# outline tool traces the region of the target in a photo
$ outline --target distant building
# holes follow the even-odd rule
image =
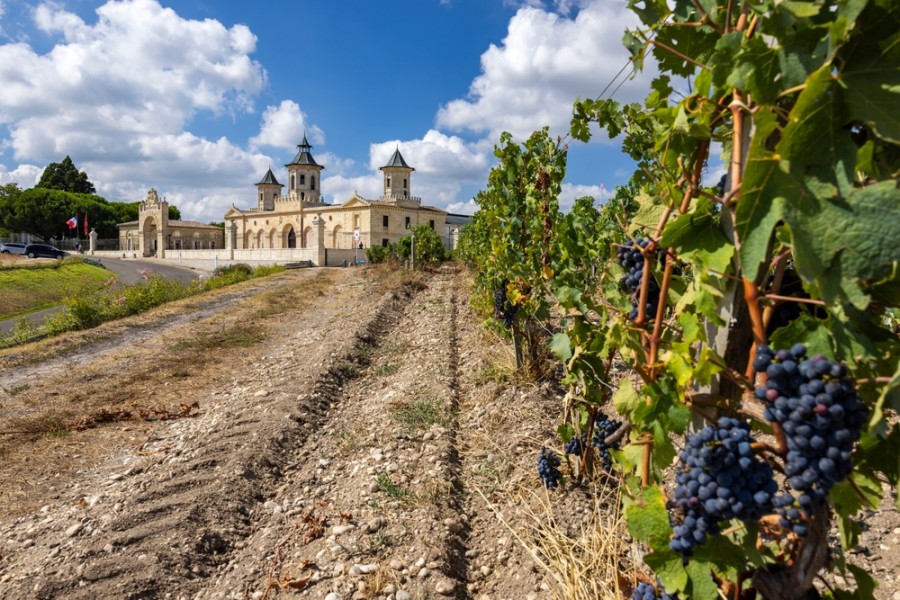
[[[321,173],[325,168],[316,162],[311,152],[312,147],[304,136],[294,159],[286,165],[288,172],[288,193],[282,194],[284,185],[278,182],[270,168],[257,184],[257,206],[250,208],[231,207],[225,214],[226,246],[235,250],[256,249],[305,248],[313,247],[313,221],[319,216],[324,222],[324,244],[326,248],[344,249],[361,248],[395,243],[408,234],[407,229],[423,225],[431,227],[440,237],[447,248],[451,247],[452,238],[446,211],[422,204],[422,199],[411,195],[411,178],[415,169],[409,166],[397,149],[387,164],[380,168],[383,173],[383,193],[379,199],[366,199],[356,193],[341,204],[326,204],[321,195]]]
[[[119,251],[139,253],[143,256],[162,256],[161,250],[212,250],[224,248],[224,233],[223,228],[195,221],[169,220],[168,205],[166,199],[160,199],[156,190],[152,188],[148,192],[147,198],[140,203],[138,220],[118,224],[119,234]]]

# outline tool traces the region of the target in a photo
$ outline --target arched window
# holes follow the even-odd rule
[[[292,190],[295,189],[295,177],[292,173],[290,183],[290,187]]]
[[[316,189],[315,176],[311,176],[310,179],[310,186],[311,190],[315,190]]]
[[[300,186],[305,185],[305,174],[300,174]]]

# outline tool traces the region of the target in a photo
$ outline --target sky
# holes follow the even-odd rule
[[[287,168],[305,134],[323,171],[321,189],[327,203],[343,203],[355,193],[374,200],[382,193],[382,167],[397,148],[412,168],[411,193],[427,205],[469,215],[478,208],[472,199],[485,186],[501,131],[509,131],[519,142],[544,126],[566,139],[575,99],[611,94],[620,102],[641,101],[648,92],[653,67],[633,76],[621,40],[624,29],[638,25],[621,0],[267,0],[256,3],[234,0],[71,0],[64,2],[0,0],[0,185],[15,181],[22,189],[34,186],[46,166],[68,155],[109,202],[132,202],[144,199],[150,187],[180,209],[183,220],[220,221],[229,207],[248,208],[256,205],[256,186],[270,166],[279,182],[287,184]],[[616,142],[599,133],[589,145],[570,140],[567,175],[560,201],[564,209],[587,194],[602,202],[616,186],[626,183],[634,166]]]

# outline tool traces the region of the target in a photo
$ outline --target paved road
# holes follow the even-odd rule
[[[146,278],[142,272],[145,268],[150,273],[157,274],[168,279],[175,279],[187,283],[198,277],[205,275],[205,271],[192,269],[157,260],[101,258],[97,260],[121,279],[125,285],[132,285],[142,281]],[[46,316],[60,310],[60,306],[24,315],[28,319],[40,324]],[[0,322],[0,336],[7,336],[21,317]]]

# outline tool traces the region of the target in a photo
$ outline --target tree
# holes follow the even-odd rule
[[[96,190],[94,186],[89,180],[87,174],[83,171],[79,172],[73,162],[71,158],[67,155],[61,163],[52,163],[46,167],[39,182],[35,187],[87,194],[94,194]]]

